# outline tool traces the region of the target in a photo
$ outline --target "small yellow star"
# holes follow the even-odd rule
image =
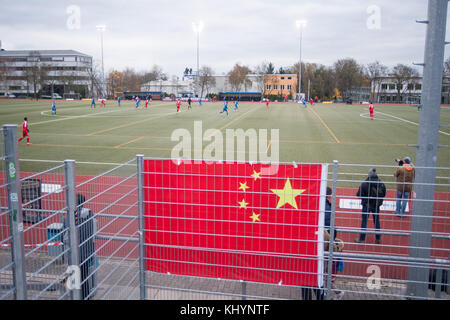
[[[278,205],[277,203],[277,208],[281,207],[287,203],[289,204],[296,209],[298,209],[297,204],[295,198],[296,197],[304,192],[307,189],[292,189],[292,187],[289,178],[288,178],[283,189],[271,189],[272,192],[276,194],[279,198]]]
[[[252,216],[248,217],[254,221],[252,222],[260,221],[260,217],[259,219],[260,214],[255,214],[257,213],[253,212]]]
[[[245,200],[244,198],[241,202],[237,202],[240,204],[240,208],[246,208],[248,204],[248,203],[245,202]]]
[[[247,182],[243,182],[245,183],[240,183],[240,185],[239,190],[243,190],[245,193],[246,189],[251,188],[247,186]]]
[[[261,173],[262,172],[257,172],[254,170],[252,175],[250,176],[254,177],[255,182],[257,179],[261,179],[260,175]]]

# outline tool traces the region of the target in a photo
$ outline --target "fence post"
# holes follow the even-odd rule
[[[66,190],[66,195],[67,215],[66,219],[69,230],[69,257],[68,259],[69,267],[72,271],[79,270],[80,266],[79,251],[79,242],[77,229],[76,216],[77,205],[76,201],[75,178],[75,160],[64,160],[65,168]],[[80,272],[75,272],[69,279],[75,281],[76,285],[71,286],[72,292],[71,298],[74,300],[81,300],[81,276]],[[73,276],[80,278],[73,280]]]
[[[136,156],[137,160],[137,172],[138,194],[138,203],[139,235],[139,263],[140,285],[140,299],[145,301],[146,297],[146,290],[145,283],[146,285],[145,268],[145,241],[144,237],[145,237],[144,231],[145,227],[144,214],[144,205],[143,201],[144,197],[143,182],[143,160],[144,156],[140,154]]]
[[[13,266],[13,278],[15,290],[15,300],[27,300],[26,274],[24,248],[23,221],[21,195],[21,188],[19,164],[18,158],[17,137],[17,125],[4,125],[4,148],[7,172],[8,209],[10,214],[9,223],[11,238],[11,250]]]
[[[430,258],[431,237],[432,233],[436,175],[438,151],[442,81],[446,29],[448,5],[448,1],[436,0],[428,0],[428,18],[425,44],[422,95],[422,109],[420,113],[416,161],[415,189],[416,195],[411,220],[410,257],[421,258]],[[428,298],[428,286],[429,268],[411,264],[408,268],[407,295],[411,298]]]
[[[331,299],[331,287],[332,283],[331,283],[333,267],[333,259],[334,245],[335,223],[336,197],[337,180],[338,166],[338,160],[333,160],[332,193],[331,207],[330,224],[330,239],[328,255],[327,279],[327,292],[326,299],[329,300]]]

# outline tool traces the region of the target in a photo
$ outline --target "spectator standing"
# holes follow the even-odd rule
[[[380,207],[386,194],[386,188],[384,183],[380,180],[378,176],[375,167],[369,170],[368,176],[364,182],[360,186],[357,193],[357,197],[361,199],[362,209],[362,221],[361,226],[362,232],[360,233],[360,237],[353,240],[358,243],[365,242],[366,235],[364,231],[366,230],[367,226],[367,222],[369,214],[372,213],[373,220],[375,229],[377,231],[375,243],[380,245],[381,241],[381,235],[379,234],[380,228],[380,220],[379,215]]]
[[[411,161],[410,157],[405,157],[401,163],[399,160],[399,167],[395,170],[394,176],[396,179],[397,196],[396,205],[396,215],[399,217],[403,217],[406,209],[407,203],[412,191],[415,177],[415,169]]]

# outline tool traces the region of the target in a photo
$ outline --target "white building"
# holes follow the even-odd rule
[[[401,84],[397,84],[393,76],[388,76],[373,82],[371,90],[374,98],[374,102],[383,103],[404,103],[419,104],[421,100],[422,88],[422,84],[423,80],[422,77],[415,77]],[[441,104],[450,104],[450,76],[443,76],[442,83]]]
[[[213,94],[217,95],[221,92],[241,91],[242,92],[262,92],[264,89],[264,76],[260,76],[252,74],[248,74],[246,78],[247,80],[236,90],[229,82],[229,77],[226,75],[217,75],[211,76],[214,80],[216,84],[206,85],[203,89],[203,98],[209,94]],[[160,91],[165,93],[170,96],[181,97],[192,96],[194,95],[196,83],[195,78],[189,77],[183,77],[183,80],[174,79],[165,81],[161,80],[150,81],[141,86],[141,91]],[[200,88],[200,92],[202,92],[202,88]]]
[[[194,93],[195,84],[192,79],[182,80],[177,79],[179,78],[175,78],[171,80],[158,80],[150,81],[146,83],[141,86],[141,91],[157,91],[165,93],[170,96],[179,97],[192,96]]]
[[[52,91],[58,93],[62,96],[80,96],[85,97],[89,95],[91,84],[90,77],[90,73],[92,69],[92,57],[74,50],[0,50],[0,94],[12,93],[17,96],[24,95],[33,95],[36,86],[36,91],[42,94],[48,94]]]

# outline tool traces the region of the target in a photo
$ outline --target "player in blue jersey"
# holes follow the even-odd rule
[[[54,101],[52,101],[52,115],[56,115],[56,106]]]
[[[302,99],[303,106],[306,108],[307,107],[306,102],[306,100],[304,99]]]
[[[91,109],[92,107],[95,108],[96,107],[95,100],[95,99],[93,96],[91,103]]]
[[[226,99],[224,99],[224,105],[223,110],[219,113],[223,114],[221,113],[226,112],[226,113],[228,117],[228,101],[227,103]]]
[[[120,108],[120,105],[121,99],[119,95],[117,102],[118,100],[118,105]]]
[[[202,107],[202,100],[200,97],[198,101],[200,107],[201,105]]]
[[[236,99],[234,103],[235,105],[234,111],[235,109],[235,111],[239,109],[238,108],[239,99]]]
[[[139,97],[136,97],[136,108],[138,108],[139,107],[140,99]]]

